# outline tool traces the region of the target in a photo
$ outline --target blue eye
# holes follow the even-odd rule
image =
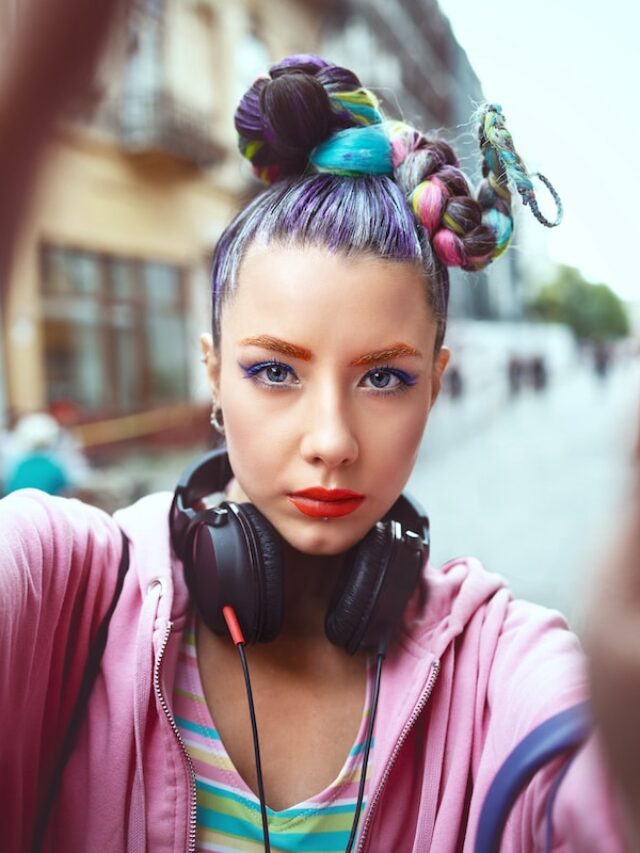
[[[410,386],[415,385],[417,381],[417,377],[397,368],[387,367],[378,367],[367,372],[360,383],[368,388],[375,389],[383,393],[394,393],[403,391]]]
[[[275,360],[260,362],[247,366],[239,365],[246,378],[254,380],[258,384],[271,387],[280,386],[289,387],[298,383],[298,378],[293,369],[288,365]]]

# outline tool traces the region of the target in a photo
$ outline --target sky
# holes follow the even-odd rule
[[[548,248],[553,261],[578,267],[588,281],[607,283],[621,298],[640,302],[640,255],[633,254],[640,246],[640,4],[635,0],[490,0],[438,0],[482,84],[485,98],[501,104],[514,140],[530,171],[541,171],[557,188],[565,206],[563,223],[548,234]],[[540,187],[540,205],[551,219],[554,204],[546,199]]]

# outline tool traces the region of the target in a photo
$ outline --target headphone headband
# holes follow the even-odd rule
[[[193,506],[205,497],[217,491],[223,491],[233,476],[226,447],[223,445],[197,458],[193,463],[183,470],[175,490],[170,513],[170,529],[172,545],[176,554],[181,555],[184,549],[187,532],[190,523],[198,512]]]

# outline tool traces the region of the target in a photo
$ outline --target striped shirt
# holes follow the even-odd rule
[[[185,631],[180,652],[173,695],[175,719],[193,763],[196,776],[197,816],[197,852],[204,853],[260,853],[264,850],[260,805],[259,801],[238,773],[228,755],[217,731],[205,699],[197,664],[194,617],[192,613]],[[356,740],[337,778],[325,790],[294,806],[278,811],[267,808],[272,853],[341,853],[345,850],[353,822],[371,702],[373,669],[368,665],[365,709]],[[362,809],[365,805],[373,751],[372,744]]]

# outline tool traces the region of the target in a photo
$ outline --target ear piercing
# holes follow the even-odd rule
[[[225,435],[225,430],[222,409],[214,399],[210,419],[210,425],[221,435]]]

